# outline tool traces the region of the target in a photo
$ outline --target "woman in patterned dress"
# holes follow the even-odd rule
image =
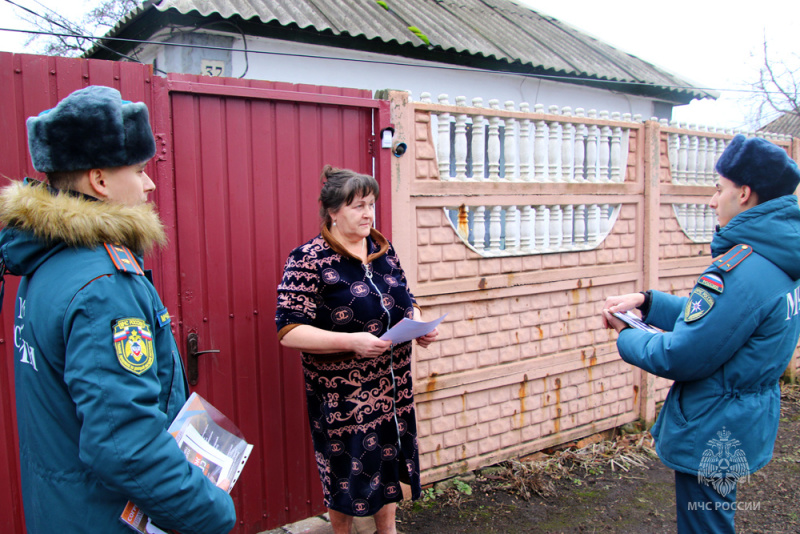
[[[410,485],[412,499],[418,498],[421,492],[411,368],[411,341],[394,345],[378,338],[405,317],[420,320],[420,313],[392,245],[373,226],[379,186],[373,177],[327,166],[322,173],[323,186],[320,196],[321,234],[289,253],[278,292],[276,320],[281,345],[301,350],[311,431],[324,497],[335,534],[349,534],[354,516],[373,515],[379,534],[395,534],[396,503],[403,498],[400,482]],[[416,340],[420,346],[427,347],[439,334],[436,330]]]

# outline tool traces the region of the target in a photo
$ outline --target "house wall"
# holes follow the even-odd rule
[[[174,47],[165,47],[170,52],[161,54],[160,61],[156,61],[155,65],[161,70],[171,73],[178,73],[208,75],[203,69],[203,60],[209,61],[216,65],[223,65],[222,70],[216,72],[216,76],[229,77],[237,77],[232,70],[231,53],[229,49],[234,41],[232,37],[225,35],[198,33],[180,34],[170,38],[167,42],[182,45]]]
[[[670,161],[671,143],[682,142],[691,157],[694,146],[672,135],[683,131],[650,121],[645,124],[408,101],[407,93],[390,92],[395,140],[408,143],[409,150],[403,157],[393,159],[393,239],[425,318],[433,319],[447,312],[438,340],[427,349],[417,347],[414,359],[422,469],[426,483],[526,454],[640,419],[653,423],[657,404],[665,398],[670,383],[624,363],[616,351],[616,334],[601,327],[600,311],[607,296],[641,290],[649,287],[680,295],[688,294],[698,276],[711,260],[708,242],[695,242],[682,229],[672,204],[705,204],[713,191],[713,176],[698,168],[697,178],[677,185],[673,179],[678,163]],[[563,138],[536,137],[543,144],[536,149],[534,134],[507,142],[503,137],[504,159],[516,162],[506,169],[506,177],[493,179],[458,178],[441,165],[442,139],[450,139],[450,129],[440,130],[436,123],[449,122],[451,117],[496,117],[506,125],[506,131],[519,131],[529,122],[547,126],[548,131],[571,131],[580,125],[614,128],[628,132],[626,152],[618,157],[618,168],[625,169],[619,181],[604,178],[597,183],[565,177],[563,182],[534,181],[521,170],[524,160],[537,161],[540,156],[520,148],[522,142],[534,145],[534,152]],[[616,218],[601,243],[592,249],[543,254],[506,241],[504,248],[480,252],[461,237],[471,234],[463,217],[457,226],[451,224],[443,208],[460,205],[459,213],[475,213],[478,206],[528,206],[600,203],[620,207]],[[704,147],[726,142],[731,133],[694,133],[691,142],[700,138]],[[463,139],[452,141],[456,169],[463,161]],[[796,155],[797,142],[785,139],[775,141]],[[504,239],[515,233],[514,227],[507,227]],[[797,370],[797,356],[790,368]]]
[[[433,87],[440,93],[459,94],[465,86],[470,88],[469,99],[475,98],[538,102],[553,105],[615,110],[648,118],[670,112],[671,107],[663,103],[658,106],[650,99],[576,85],[552,82],[538,78],[484,71],[367,52],[258,37],[248,37],[246,44],[247,54],[239,51],[246,47],[240,37],[233,40],[225,68],[226,76],[238,77],[246,73],[246,78],[304,84],[352,87],[376,91],[388,88],[406,91],[417,96]],[[224,54],[221,50],[199,50],[188,55],[183,48],[147,45],[138,56],[146,63],[157,57],[157,65],[169,65],[169,71],[200,75],[198,54],[204,58],[220,60]],[[210,42],[216,46],[228,46],[215,42]]]
[[[312,83],[368,89],[375,91],[388,88],[403,90],[417,96],[435,86],[438,93],[461,94],[466,86],[470,88],[469,99],[480,97],[487,101],[491,99],[539,102],[561,106],[582,106],[588,109],[612,109],[649,118],[655,114],[653,100],[575,85],[551,82],[531,77],[470,69],[461,69],[454,66],[339,48],[261,38],[248,38],[247,48],[254,51],[249,58],[248,77],[297,83]],[[232,58],[234,74],[244,69],[244,53],[234,51]],[[241,39],[234,43],[234,48],[241,49]],[[257,51],[269,51],[270,55],[259,55]]]

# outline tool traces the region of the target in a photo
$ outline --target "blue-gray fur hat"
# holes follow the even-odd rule
[[[716,164],[716,170],[722,176],[740,185],[748,185],[758,196],[760,203],[785,195],[793,194],[800,181],[800,170],[795,162],[789,158],[785,150],[762,138],[747,138],[743,135],[737,134],[723,152]]]
[[[135,103],[122,100],[118,90],[103,86],[90,86],[72,93],[58,103],[55,107],[27,119],[28,142],[34,168],[41,173],[62,172],[133,165],[147,161],[155,154],[155,141],[150,127],[147,106],[141,102]]]

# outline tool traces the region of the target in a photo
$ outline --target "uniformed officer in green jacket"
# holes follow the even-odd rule
[[[146,198],[156,188],[145,172],[145,165],[156,151],[145,104],[123,101],[116,89],[92,85],[66,97],[55,107],[27,120],[29,145],[34,167],[48,176],[49,185],[31,180],[11,184],[0,193],[0,221],[6,227],[0,235],[0,255],[6,273],[21,276],[15,307],[4,312],[14,314],[15,384],[23,501],[28,534],[128,533],[120,518],[128,500],[138,505],[156,525],[186,533],[221,534],[232,530],[236,515],[231,497],[208,480],[200,469],[189,463],[166,429],[188,396],[182,363],[170,327],[170,318],[142,264],[142,253],[165,241],[161,222]]]
[[[710,245],[715,259],[697,280],[688,298],[655,291],[608,297],[603,308],[604,322],[619,332],[617,344],[622,359],[649,372],[675,381],[651,432],[656,441],[656,449],[663,463],[675,470],[678,532],[733,533],[737,482],[765,466],[771,458],[778,427],[780,408],[779,381],[795,350],[800,332],[798,280],[800,276],[800,210],[794,192],[800,180],[800,171],[784,150],[764,139],[736,135],[715,164],[720,177],[709,205],[717,212],[719,227]],[[656,334],[629,327],[611,314],[639,308],[646,322],[665,331]]]

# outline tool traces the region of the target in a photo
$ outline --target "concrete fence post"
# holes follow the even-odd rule
[[[657,288],[659,280],[659,217],[661,201],[660,197],[661,145],[661,134],[659,122],[653,121],[647,121],[645,125],[643,149],[641,155],[643,159],[644,195],[640,212],[642,213],[643,263],[642,267],[644,288]],[[655,376],[639,369],[639,402],[640,418],[644,420],[648,427],[655,421],[656,414],[655,385]]]

